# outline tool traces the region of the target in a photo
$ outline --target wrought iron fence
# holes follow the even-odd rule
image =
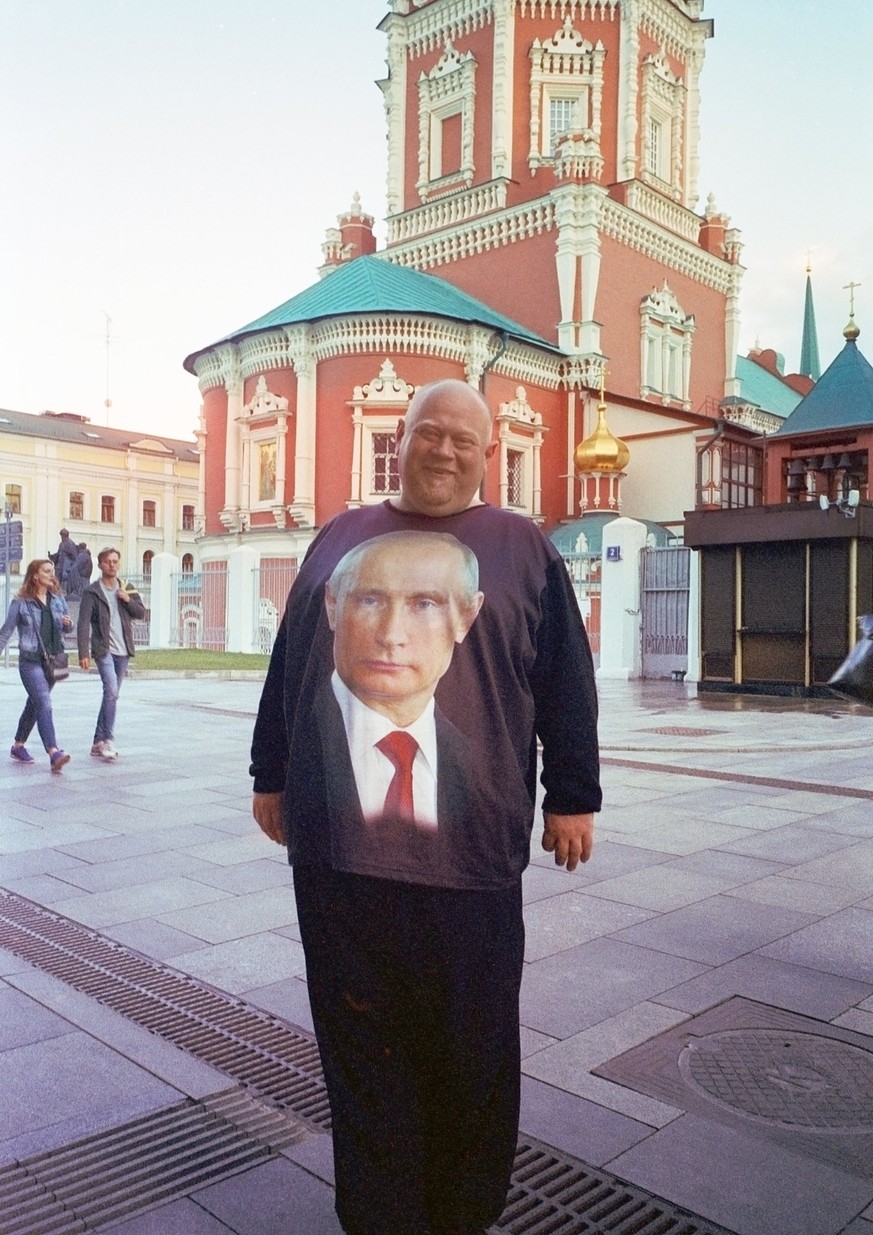
[[[599,554],[583,553],[564,553],[563,557],[588,635],[595,666],[599,666],[601,623],[601,559]]]

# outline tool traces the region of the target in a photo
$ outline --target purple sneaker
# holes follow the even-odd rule
[[[33,758],[23,745],[13,745],[10,751],[11,758],[25,764],[34,762]]]
[[[61,749],[57,749],[50,757],[50,768],[53,773],[60,772],[65,765],[70,761],[71,756]]]

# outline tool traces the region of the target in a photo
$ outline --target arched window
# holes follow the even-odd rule
[[[147,550],[143,553],[142,560],[142,572],[145,579],[150,579],[152,572],[152,561],[155,553],[151,550]]]
[[[193,574],[194,570],[194,559],[192,554],[187,553],[182,556],[181,568],[183,574]]]

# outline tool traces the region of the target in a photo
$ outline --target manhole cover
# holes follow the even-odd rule
[[[783,1127],[846,1131],[852,1129],[873,1130],[873,1054],[848,1043],[809,1034],[761,1029],[737,1029],[691,1038],[679,1055],[678,1068],[686,1083],[713,1099],[750,1117]]]
[[[747,1129],[752,1122],[761,1136],[863,1179],[873,1178],[873,1052],[869,1036],[735,995],[667,1031],[592,1069],[594,1074],[710,1120]]]

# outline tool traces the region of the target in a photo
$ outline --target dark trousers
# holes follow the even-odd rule
[[[518,1133],[520,1063],[518,998],[525,945],[520,885],[506,891],[464,891],[410,885],[305,866],[294,871],[301,936],[306,955],[310,1000],[332,1110],[337,1212],[344,1229],[354,1235],[476,1235],[501,1217],[508,1189]]]

